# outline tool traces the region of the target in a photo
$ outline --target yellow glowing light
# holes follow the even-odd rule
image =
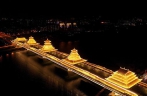
[[[130,88],[141,81],[141,79],[137,79],[139,78],[135,75],[136,74],[127,69],[119,67],[121,68],[117,71],[115,73],[114,71],[112,75],[105,79],[107,79],[107,80],[116,84],[122,87],[126,88]]]
[[[30,45],[36,45],[37,43],[32,36],[30,36],[28,41],[26,42]]]
[[[18,38],[18,37],[14,40],[19,41],[27,42],[26,41],[28,40],[24,37],[22,37]]]
[[[67,57],[69,61],[70,60],[74,61],[81,60],[82,59],[75,48],[72,50],[71,51],[71,52],[69,56]]]
[[[52,46],[51,41],[47,39],[48,40],[44,41],[44,47],[43,45],[42,49],[44,52],[56,51],[58,49],[56,49]]]
[[[84,62],[88,60],[86,60],[81,58],[76,49],[74,48],[75,49],[71,50],[71,52],[67,58],[65,59],[63,59],[63,60],[68,62],[72,64],[74,64]]]

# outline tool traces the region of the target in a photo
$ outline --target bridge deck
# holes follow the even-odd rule
[[[106,80],[105,77],[102,77],[88,69],[86,69],[81,66],[83,64],[96,69],[99,70],[101,70],[110,74],[114,73],[113,72],[113,71],[101,66],[87,62],[81,63],[81,65],[80,64],[74,65],[70,64],[66,62],[61,59],[54,56],[49,53],[46,53],[39,49],[32,47],[31,47],[27,44],[26,43],[14,42],[15,43],[19,46],[20,46],[39,55],[53,62],[54,62],[59,65],[79,75],[89,80],[94,83],[106,88],[107,89],[111,91],[113,91],[117,93],[122,95],[123,96],[138,96],[138,94],[128,89],[123,88],[120,86],[118,86]],[[68,54],[61,52],[61,53],[59,51],[56,53],[60,53],[60,54],[60,55],[64,56],[68,56]],[[147,87],[145,83],[141,82],[142,83],[138,83],[142,86],[143,86]]]

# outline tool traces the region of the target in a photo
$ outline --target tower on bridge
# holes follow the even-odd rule
[[[35,41],[34,37],[30,36],[28,42],[27,40],[27,44],[31,45],[35,45],[39,44]]]
[[[87,60],[81,58],[79,54],[78,55],[78,51],[74,48],[75,49],[71,50],[71,52],[66,59],[62,59],[65,61],[72,64],[75,64],[87,61]]]
[[[128,69],[123,68],[119,67],[121,68],[117,71],[115,73],[114,71],[112,75],[107,78],[106,79],[111,82],[120,86],[128,89],[129,88],[130,88],[141,81],[142,80],[138,78],[135,74],[136,73],[134,73]]]
[[[52,46],[51,41],[47,39],[48,40],[44,41],[44,44],[41,50],[44,50],[42,51],[46,52],[56,51],[58,49],[56,49]]]
[[[28,40],[24,37],[17,37],[14,41],[22,42],[26,42]]]

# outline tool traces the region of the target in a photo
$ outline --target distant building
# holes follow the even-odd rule
[[[60,27],[61,28],[65,28],[65,23],[59,23]]]
[[[73,28],[77,26],[77,25],[74,21],[73,23],[71,22],[66,22],[68,23],[62,22],[59,23],[61,29],[62,28]]]

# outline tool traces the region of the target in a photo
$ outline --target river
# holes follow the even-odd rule
[[[5,52],[0,54],[1,76],[1,93],[5,94],[5,95],[9,94],[20,95],[36,95],[41,94],[39,95],[60,96],[97,96],[95,95],[102,91],[101,95],[99,96],[107,96],[109,92],[108,90],[104,90],[101,86],[96,86],[93,84],[77,75],[73,74],[74,73],[69,73],[55,64],[25,50],[21,49],[17,50],[16,50]],[[146,52],[143,39],[137,41],[134,37],[129,38],[128,36],[123,37],[122,35],[120,36],[117,34],[118,35],[99,34],[95,34],[91,35],[87,34],[82,37],[75,40],[63,40],[60,38],[53,38],[49,36],[48,35],[44,37],[36,35],[32,35],[36,41],[41,44],[45,43],[43,41],[47,39],[47,38],[50,39],[53,46],[60,51],[70,54],[71,49],[75,48],[77,49],[79,54],[82,58],[86,59],[90,62],[104,66],[114,71],[118,70],[120,66],[121,67],[124,67],[129,69],[135,72],[138,76],[142,74],[147,67],[146,64],[146,58],[147,57],[143,56]],[[73,77],[69,79],[66,78],[72,74],[74,76]],[[28,39],[29,35],[25,37]],[[141,46],[139,47],[134,47],[136,46]]]

